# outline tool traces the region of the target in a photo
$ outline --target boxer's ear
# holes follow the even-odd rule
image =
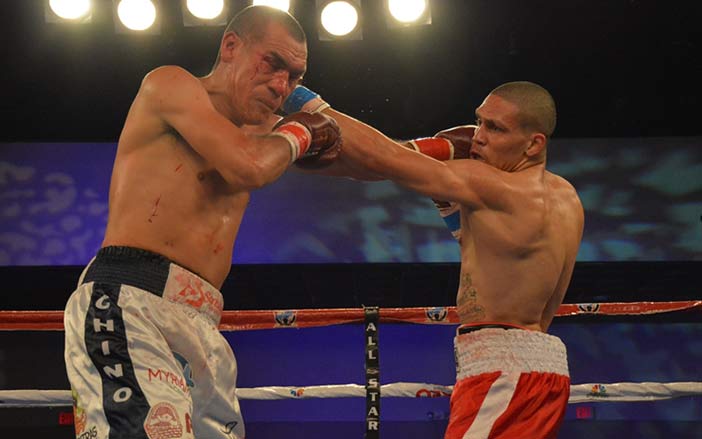
[[[235,32],[231,31],[233,32],[228,32],[223,35],[220,46],[220,59],[225,62],[231,62],[234,58],[237,51],[244,43],[243,39]]]
[[[541,133],[535,133],[530,136],[529,144],[526,149],[525,154],[529,157],[534,157],[540,155],[544,151],[546,144],[546,136]]]

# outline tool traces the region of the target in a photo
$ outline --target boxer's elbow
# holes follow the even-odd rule
[[[262,188],[274,180],[264,165],[255,161],[250,161],[243,164],[232,164],[219,171],[220,173],[229,186],[237,190],[243,190],[250,191]]]
[[[246,175],[243,184],[247,190],[255,190],[260,189],[276,180],[279,177],[280,173],[275,171],[265,164],[258,161],[253,161],[247,169]]]

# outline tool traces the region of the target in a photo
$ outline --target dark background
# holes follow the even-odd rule
[[[318,41],[314,0],[295,0],[291,11],[309,33],[309,66],[305,81],[336,107],[375,126],[392,136],[403,137],[432,134],[436,130],[473,120],[473,110],[493,87],[510,80],[531,80],[544,86],[553,93],[560,111],[556,137],[602,137],[689,136],[702,134],[698,107],[702,93],[699,79],[702,75],[699,2],[663,2],[651,0],[542,0],[518,1],[494,0],[431,0],[432,25],[393,29],[386,26],[382,1],[363,1],[363,41]],[[179,64],[199,76],[208,72],[215,58],[223,27],[184,27],[179,1],[160,2],[164,13],[160,35],[115,33],[111,1],[97,0],[92,23],[81,25],[44,23],[44,0],[5,0],[2,5],[0,31],[3,35],[2,61],[4,77],[2,95],[3,128],[0,141],[116,141],[129,105],[145,73],[162,64]],[[230,16],[248,3],[244,1],[227,1]]]

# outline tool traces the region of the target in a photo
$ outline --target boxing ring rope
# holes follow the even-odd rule
[[[286,327],[302,328],[364,322],[364,312],[363,308],[340,308],[334,309],[268,310],[223,311],[219,327],[220,331],[229,331],[267,329]],[[685,311],[702,311],[702,300],[690,301],[660,302],[623,302],[564,304],[559,307],[555,317],[567,317],[581,315],[630,316],[637,315],[647,315]],[[412,307],[408,308],[382,308],[380,314],[380,323],[450,324],[458,325],[459,321],[455,307]],[[63,331],[63,311],[0,311],[0,330]]]
[[[679,382],[665,383],[645,382],[639,383],[623,382],[607,384],[580,384],[572,385],[569,403],[651,401],[702,395],[702,382]],[[366,389],[364,385],[356,384],[340,384],[299,387],[271,386],[237,389],[237,397],[241,400],[268,400],[366,397]],[[0,408],[72,406],[71,391],[63,390],[0,390]],[[423,398],[449,397],[454,387],[423,383],[396,382],[380,386],[382,398],[394,397]]]
[[[259,329],[316,327],[342,324],[367,322],[367,309],[344,308],[340,309],[328,309],[224,311],[219,330],[230,331]],[[674,382],[668,383],[646,382],[622,382],[618,383],[589,383],[572,385],[569,403],[651,401],[681,397],[702,396],[702,382]],[[556,313],[557,317],[569,317],[581,315],[626,316],[659,314],[677,312],[699,312],[702,308],[702,299],[697,301],[597,303],[563,304]],[[363,397],[368,395],[368,386],[356,384],[340,384],[299,387],[287,386],[275,386],[237,389],[237,395],[240,399],[261,400]],[[459,324],[455,307],[414,307],[410,308],[382,308],[376,311],[377,321],[383,323],[448,324]],[[63,311],[0,311],[0,331],[63,331]],[[0,390],[0,408],[11,407],[48,407],[73,405],[69,390]],[[450,396],[454,387],[434,384],[398,382],[379,386],[382,397],[395,397],[430,398]]]

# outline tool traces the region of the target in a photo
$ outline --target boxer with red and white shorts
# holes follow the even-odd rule
[[[64,321],[66,342],[65,361],[74,397],[74,413],[77,438],[167,439],[172,438],[244,438],[244,427],[236,394],[237,363],[229,344],[218,330],[223,304],[221,293],[199,276],[155,253],[130,247],[108,247],[101,249],[84,271],[77,289],[70,298],[65,309]]]
[[[445,439],[513,439],[518,438],[541,439],[555,438],[564,416],[569,396],[570,384],[565,346],[557,337],[538,331],[521,328],[517,326],[493,323],[461,325],[454,340],[457,370],[457,381],[452,394],[449,424],[445,435]]]
[[[546,333],[568,289],[584,230],[584,210],[576,189],[564,178],[546,170],[547,151],[556,126],[556,104],[550,93],[540,85],[527,81],[512,81],[494,88],[475,110],[475,126],[463,125],[439,132],[433,137],[400,144],[369,126],[330,107],[321,111],[334,118],[343,133],[344,148],[335,174],[370,180],[386,179],[436,200],[440,213],[460,245],[460,275],[456,299],[456,311],[459,321],[470,325],[461,327],[455,341],[458,375],[451,402],[451,413],[446,438],[525,439],[555,438],[564,413],[570,390],[565,346],[558,339]],[[319,95],[298,86],[292,94],[291,106],[282,105],[287,112],[322,108]]]

